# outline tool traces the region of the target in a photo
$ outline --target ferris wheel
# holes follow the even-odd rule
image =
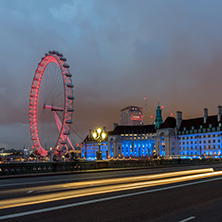
[[[72,75],[69,70],[69,66],[66,62],[66,58],[60,53],[54,50],[46,53],[39,63],[34,76],[31,88],[29,108],[29,117],[31,137],[33,144],[33,148],[37,150],[42,156],[46,156],[49,149],[52,148],[61,151],[68,148],[67,141],[74,151],[74,148],[69,137],[70,133],[70,129],[72,122],[72,115],[74,111],[73,106],[73,102],[74,98],[73,93]]]

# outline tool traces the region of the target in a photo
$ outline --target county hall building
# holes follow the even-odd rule
[[[105,159],[110,158],[148,157],[152,157],[155,155],[164,157],[181,156],[181,158],[193,158],[201,156],[212,156],[216,157],[221,155],[222,129],[221,106],[218,106],[217,114],[212,116],[208,116],[208,109],[205,108],[202,117],[187,119],[182,119],[182,112],[178,111],[176,118],[172,117],[167,117],[165,121],[162,120],[162,111],[159,105],[156,111],[156,118],[154,124],[146,125],[120,125],[114,124],[114,130],[107,132],[107,139],[101,143],[102,158]],[[82,157],[88,160],[95,160],[98,149],[98,144],[92,137],[90,132],[82,143]]]

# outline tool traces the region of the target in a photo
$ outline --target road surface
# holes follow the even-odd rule
[[[64,175],[56,176],[24,178],[16,178],[4,180],[0,180],[0,221],[5,221],[9,222],[16,221],[38,222],[63,221],[161,221],[171,222],[202,221],[222,221],[222,215],[221,211],[222,201],[222,171],[216,170],[210,166],[196,167],[177,167],[150,169],[91,173]]]

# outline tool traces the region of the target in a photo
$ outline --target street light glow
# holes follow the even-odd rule
[[[98,128],[97,130],[98,134],[100,134],[102,130],[100,129],[102,128]]]
[[[94,140],[97,136],[97,133],[95,131],[93,134],[93,135]]]
[[[103,131],[102,136],[102,138],[105,139],[106,137],[106,135]]]
[[[93,131],[92,135],[95,140],[98,141],[98,151],[96,155],[97,155],[97,160],[102,160],[102,153],[100,149],[101,143],[104,139],[105,141],[106,135],[106,134],[104,130],[103,129],[103,132],[101,128],[97,128],[97,129]]]

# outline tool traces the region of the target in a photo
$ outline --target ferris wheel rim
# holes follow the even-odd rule
[[[33,148],[38,150],[42,156],[47,156],[47,151],[43,147],[40,140],[39,136],[39,132],[37,118],[38,113],[37,110],[39,90],[44,72],[47,66],[51,63],[56,63],[59,68],[61,72],[63,82],[64,90],[64,107],[63,116],[61,124],[62,124],[60,130],[58,138],[54,146],[60,149],[67,143],[67,138],[69,134],[70,126],[72,123],[73,104],[74,97],[73,96],[73,89],[72,78],[71,80],[72,75],[69,70],[70,66],[66,62],[66,58],[63,57],[63,54],[57,51],[53,50],[46,53],[44,57],[43,57],[38,65],[33,78],[30,95],[29,112],[29,118],[31,137],[33,144]]]

